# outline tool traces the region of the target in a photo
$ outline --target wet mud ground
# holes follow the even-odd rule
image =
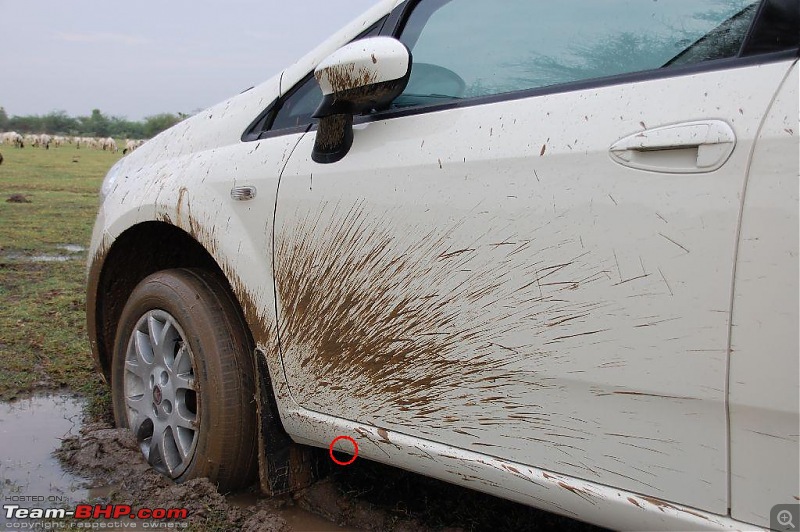
[[[603,530],[583,523],[386,466],[360,459],[348,467],[332,467],[330,473],[307,489],[292,495],[264,499],[254,487],[236,494],[221,494],[204,478],[177,485],[151,470],[143,458],[133,437],[124,430],[113,428],[108,420],[85,422],[82,415],[83,402],[77,396],[39,396],[0,405],[0,449],[4,450],[0,470],[0,499],[30,495],[43,496],[68,508],[83,502],[103,504],[127,504],[135,508],[187,508],[189,530],[302,531],[369,530],[404,531],[484,531],[568,530],[584,532]],[[7,521],[0,515],[0,528]]]

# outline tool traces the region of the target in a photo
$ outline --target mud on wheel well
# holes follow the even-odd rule
[[[211,272],[219,278],[227,288],[241,316],[242,309],[229,284],[226,277],[216,262],[203,246],[183,230],[164,222],[144,222],[129,229],[119,236],[106,255],[97,285],[95,312],[98,357],[103,374],[110,382],[111,357],[117,325],[124,306],[133,290],[144,277],[161,270],[175,268],[199,268]]]
[[[118,237],[106,254],[92,295],[96,296],[94,315],[89,317],[95,321],[97,352],[102,371],[107,381],[111,380],[111,360],[117,324],[130,294],[142,279],[157,271],[174,268],[196,268],[208,271],[217,276],[226,288],[242,320],[246,324],[242,307],[222,270],[206,249],[189,234],[167,222],[145,222],[131,228]],[[261,488],[270,495],[294,491],[305,487],[322,474],[320,464],[325,462],[316,459],[311,449],[295,445],[282,427],[264,353],[256,359],[254,366],[257,390],[259,434],[259,473]],[[247,332],[251,346],[255,346],[252,333],[248,326]]]

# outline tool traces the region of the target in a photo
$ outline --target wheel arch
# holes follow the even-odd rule
[[[118,320],[131,293],[138,283],[151,274],[161,270],[173,268],[200,268],[211,272],[222,280],[238,310],[243,315],[242,307],[220,266],[208,251],[193,237],[178,227],[165,222],[147,221],[133,226],[119,235],[108,249],[100,249],[90,264],[87,291],[87,325],[94,358],[99,370],[106,380],[110,381],[111,359]],[[252,344],[252,331],[248,329]]]
[[[271,329],[260,316],[250,296],[230,269],[217,261],[209,250],[191,234],[167,221],[152,220],[138,223],[125,230],[108,246],[101,245],[89,263],[87,289],[87,327],[94,360],[101,375],[110,383],[113,348],[119,319],[126,302],[136,286],[149,275],[158,271],[173,268],[199,268],[210,272],[221,281],[237,311],[245,324],[251,345],[256,346],[252,355],[256,392],[255,402],[258,420],[258,472],[261,490],[270,496],[303,488],[320,476],[318,462],[309,448],[295,444],[283,427],[276,395],[275,380],[283,377],[271,374],[263,346],[270,345]]]

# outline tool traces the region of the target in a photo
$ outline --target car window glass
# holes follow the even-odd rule
[[[395,107],[435,103],[441,101],[490,95],[640,71],[736,56],[755,14],[758,0],[610,0],[602,3],[592,0],[566,0],[545,4],[528,0],[504,0],[493,2],[482,0],[424,0],[410,13],[399,38],[412,51],[413,61],[411,76],[406,90],[394,103]]]
[[[735,56],[741,47],[745,36],[755,14],[757,4],[753,3],[723,22],[712,31],[704,35],[665,64],[665,66],[674,66],[690,64],[711,60]]]
[[[317,82],[312,76],[308,76],[284,101],[278,112],[276,113],[270,129],[282,129],[305,125],[312,122],[317,122],[311,116],[318,106],[322,99],[322,93]]]

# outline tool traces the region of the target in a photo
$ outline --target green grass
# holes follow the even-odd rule
[[[65,387],[89,396],[95,413],[107,402],[104,387],[100,386],[91,358],[85,327],[85,253],[70,253],[57,246],[69,244],[87,247],[98,206],[98,192],[103,176],[122,154],[64,146],[48,150],[33,148],[18,149],[0,144],[4,160],[0,168],[0,362],[3,366],[0,376],[0,399],[9,399],[39,391]],[[43,255],[68,255],[70,260],[62,262],[37,262],[32,259]],[[31,203],[12,203],[5,200],[16,193],[24,196]]]

